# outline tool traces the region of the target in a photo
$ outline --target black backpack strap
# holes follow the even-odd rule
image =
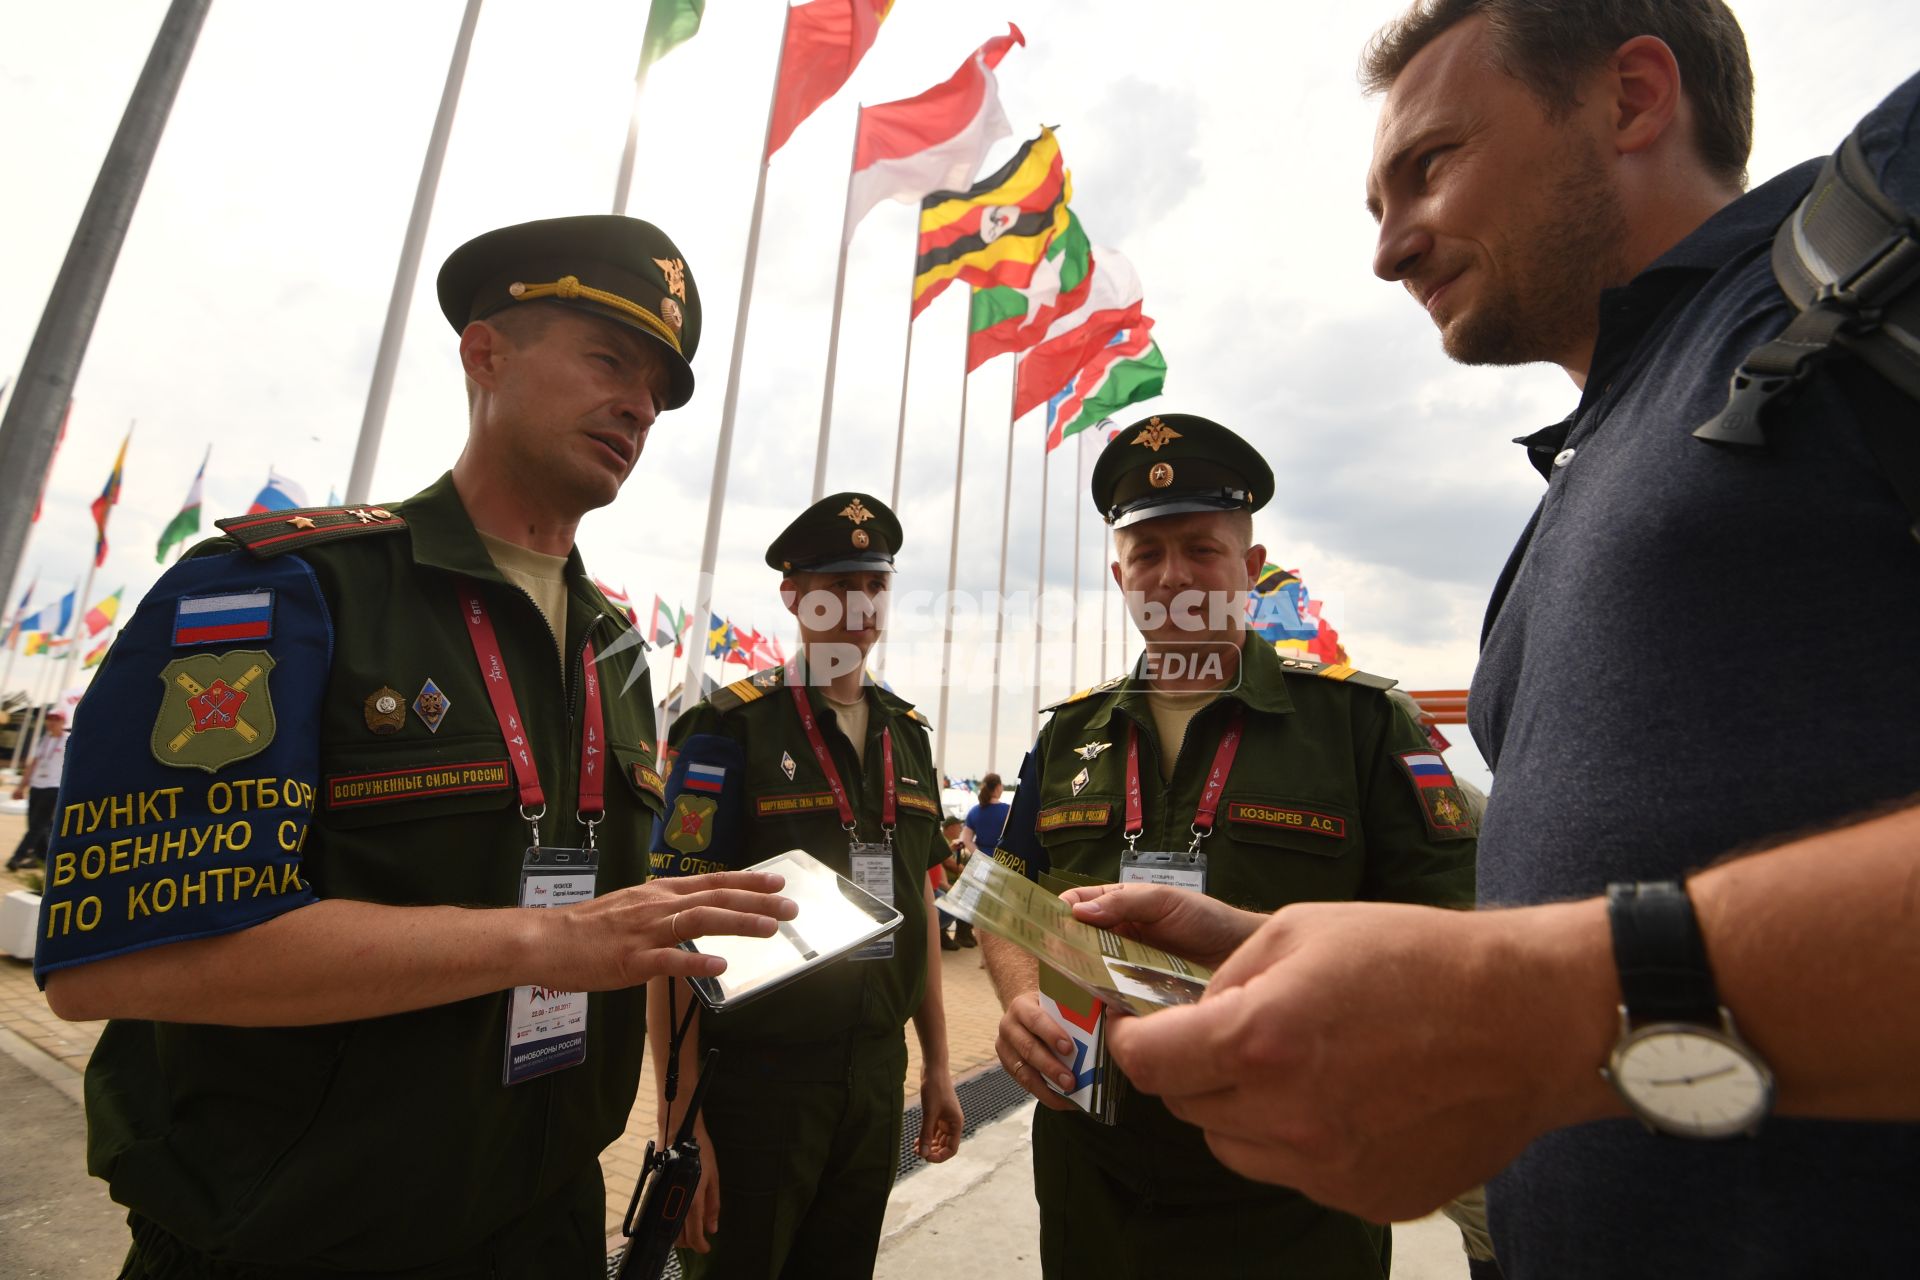
[[[1840,352],[1850,353],[1911,400],[1920,401],[1920,250],[1920,220],[1891,202],[1881,191],[1862,152],[1857,128],[1825,163],[1811,189],[1775,233],[1771,261],[1776,280],[1798,313],[1779,335],[1750,352],[1733,377],[1727,406],[1692,434],[1706,441],[1751,448],[1765,447],[1769,413],[1790,400],[1820,366]],[[1920,435],[1910,425],[1911,415],[1897,413],[1862,416],[1868,443],[1888,480],[1913,519],[1915,537],[1920,540]],[[1877,404],[1892,398],[1875,395],[1869,399]]]

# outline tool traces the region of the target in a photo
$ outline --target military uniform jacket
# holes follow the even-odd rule
[[[607,769],[598,894],[645,879],[645,842],[662,800],[644,645],[616,643],[631,630],[570,555],[564,670],[544,616],[494,568],[448,476],[397,507],[282,512],[221,522],[230,536],[205,543],[163,576],[125,629],[80,707],[50,862],[36,974],[153,945],[239,930],[325,897],[404,905],[516,906],[528,828],[455,587],[473,581],[492,620],[547,802],[542,843],[577,846],[585,643],[597,646]],[[621,1132],[637,1086],[644,1042],[643,988],[590,997],[586,1062],[508,1088],[502,1082],[509,992],[374,1020],[282,1029],[111,1021],[88,1068],[89,1167],[122,1202],[197,1248],[223,1258],[386,1273],[462,1256],[587,1167]]]
[[[1227,716],[1235,703],[1244,709],[1244,734],[1224,785],[1212,834],[1205,840],[1207,894],[1245,909],[1268,912],[1297,901],[1366,899],[1469,907],[1474,899],[1474,839],[1465,799],[1419,727],[1383,695],[1393,682],[1303,659],[1283,658],[1269,645],[1251,636],[1243,648],[1240,684],[1194,715],[1167,784],[1145,683],[1134,676],[1115,679],[1057,705],[1026,760],[997,861],[1033,879],[1049,869],[1105,883],[1119,880],[1124,841],[1127,734],[1138,731],[1142,813],[1141,851],[1184,851]],[[1198,1130],[1175,1120],[1155,1098],[1129,1093],[1114,1128],[1077,1117],[1072,1130],[1114,1176],[1169,1199],[1245,1196],[1253,1186],[1213,1160]]]
[[[845,1061],[831,1046],[847,1037],[897,1036],[925,995],[927,929],[924,898],[927,871],[943,859],[937,783],[924,720],[907,702],[877,685],[868,685],[869,721],[862,768],[818,687],[805,687],[818,727],[856,813],[859,841],[881,842],[883,736],[891,736],[897,796],[897,826],[892,835],[894,904],[905,919],[893,933],[892,957],[878,960],[838,959],[790,985],[726,1013],[703,1013],[702,1044],[737,1044],[777,1060],[784,1051],[797,1071],[816,1059],[824,1070],[844,1073]],[[850,873],[850,839],[804,731],[784,667],[771,669],[717,691],[678,719],[671,730],[666,814],[654,837],[654,874],[681,875],[747,867],[793,848],[801,848],[841,874]],[[688,789],[696,769],[718,790]]]

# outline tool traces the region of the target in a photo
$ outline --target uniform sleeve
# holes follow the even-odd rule
[[[651,873],[655,877],[686,876],[735,868],[745,846],[745,812],[746,754],[743,745],[723,732],[719,715],[702,703],[675,722],[670,737],[671,768],[665,787],[663,817],[655,821],[651,846]]]
[[[1388,700],[1379,699],[1379,724],[1370,738],[1371,758],[1360,765],[1367,787],[1364,826],[1367,834],[1365,898],[1467,908],[1474,903],[1477,824],[1466,794],[1419,724]]]
[[[301,861],[318,775],[320,705],[333,655],[330,614],[311,569],[295,555],[265,560],[234,552],[184,560],[164,575],[126,625],[76,711],[47,865],[35,960],[36,981],[59,969],[163,944],[242,930],[314,901]]]
[[[1045,741],[1044,730],[1042,738],[1023,760],[1013,803],[993,856],[995,860],[1036,882],[1042,873],[1050,870],[1050,860],[1038,837],[1037,818],[1040,805],[1040,773],[1041,743]]]

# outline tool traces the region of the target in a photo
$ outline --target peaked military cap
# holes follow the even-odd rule
[[[1117,528],[1164,516],[1203,511],[1244,509],[1258,510],[1271,498],[1275,484],[1272,470],[1254,447],[1227,427],[1195,415],[1163,414],[1135,423],[1119,432],[1106,446],[1094,465],[1091,487],[1093,501],[1107,523]]]
[[[463,244],[449,256],[438,275],[437,290],[442,311],[457,331],[517,304],[545,300],[597,314],[643,332],[661,348],[673,375],[668,408],[679,408],[691,398],[695,380],[690,366],[701,332],[701,309],[698,290],[678,248],[660,229],[642,220],[616,215],[586,215],[521,223],[487,232]]]
[[[903,541],[900,523],[890,508],[869,494],[844,491],[824,498],[804,510],[767,548],[766,564],[782,572],[842,572],[852,570],[893,571],[893,558]]]

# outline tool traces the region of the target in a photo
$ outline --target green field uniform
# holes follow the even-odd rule
[[[1293,902],[1368,899],[1466,907],[1474,901],[1474,827],[1463,795],[1419,726],[1384,695],[1393,681],[1278,653],[1269,642],[1248,633],[1241,648],[1238,677],[1193,715],[1169,769],[1151,705],[1145,666],[1057,704],[1026,761],[996,860],[1036,881],[1044,874],[1103,884],[1123,880],[1130,739],[1137,741],[1141,853],[1185,853],[1194,842],[1203,791],[1216,768],[1224,767],[1211,830],[1203,841],[1206,894],[1245,909],[1267,913]],[[1112,1127],[1075,1111],[1036,1110],[1033,1138],[1043,1268],[1049,1277],[1264,1276],[1378,1280],[1389,1271],[1391,1245],[1388,1230],[1314,1204],[1299,1193],[1243,1178],[1214,1159],[1200,1130],[1176,1119],[1158,1099],[1126,1089]],[[1117,432],[1093,468],[1094,504],[1116,529],[1170,516],[1260,508],[1273,493],[1273,475],[1258,452],[1227,428],[1195,416],[1166,413]],[[1218,754],[1237,717],[1243,731],[1230,761]]]
[[[857,816],[858,840],[881,842],[884,738],[891,738],[897,797],[897,825],[892,835],[893,902],[904,918],[884,959],[841,959],[735,1010],[700,1014],[700,1043],[721,1050],[703,1110],[721,1178],[720,1226],[710,1255],[680,1251],[689,1276],[868,1276],[899,1155],[906,1055],[903,1031],[925,992],[928,930],[924,896],[928,870],[943,858],[936,781],[925,721],[908,703],[878,685],[867,685],[868,724],[861,765],[819,686],[803,690]],[[850,840],[802,726],[787,679],[796,662],[726,686],[678,719],[672,729],[666,816],[654,842],[654,874],[674,875],[748,866],[799,847],[842,874],[850,874]],[[725,773],[721,791],[709,797],[686,787],[694,765]]]
[[[397,507],[280,512],[223,522],[231,536],[202,544],[150,593],[87,696],[88,708],[121,705],[144,751],[150,719],[171,729],[157,676],[183,588],[237,591],[276,582],[275,633],[259,646],[276,656],[272,738],[288,757],[253,756],[204,773],[147,762],[152,774],[190,790],[267,771],[311,790],[311,806],[255,815],[255,848],[281,820],[306,827],[296,866],[313,896],[405,905],[515,906],[529,831],[455,586],[475,582],[493,624],[547,801],[544,843],[577,845],[585,643],[597,645],[608,764],[597,893],[644,881],[646,839],[662,802],[643,645],[606,653],[630,627],[570,555],[564,671],[546,618],[494,566],[446,477]],[[310,1027],[244,1028],[113,1020],[88,1066],[89,1167],[131,1211],[136,1243],[129,1274],[220,1274],[207,1260],[247,1266],[246,1274],[493,1275],[536,1248],[541,1275],[598,1275],[604,1267],[604,1202],[597,1155],[620,1136],[637,1087],[644,1043],[644,988],[590,997],[586,1062],[509,1087],[502,1084],[509,992],[376,1019]],[[129,780],[87,749],[70,764],[68,803],[127,788]],[[241,924],[208,905],[168,913],[172,933],[136,944],[223,932]],[[296,615],[294,594],[305,582],[319,611]],[[301,635],[325,627],[319,647],[301,648]],[[430,682],[440,701],[418,698]]]

